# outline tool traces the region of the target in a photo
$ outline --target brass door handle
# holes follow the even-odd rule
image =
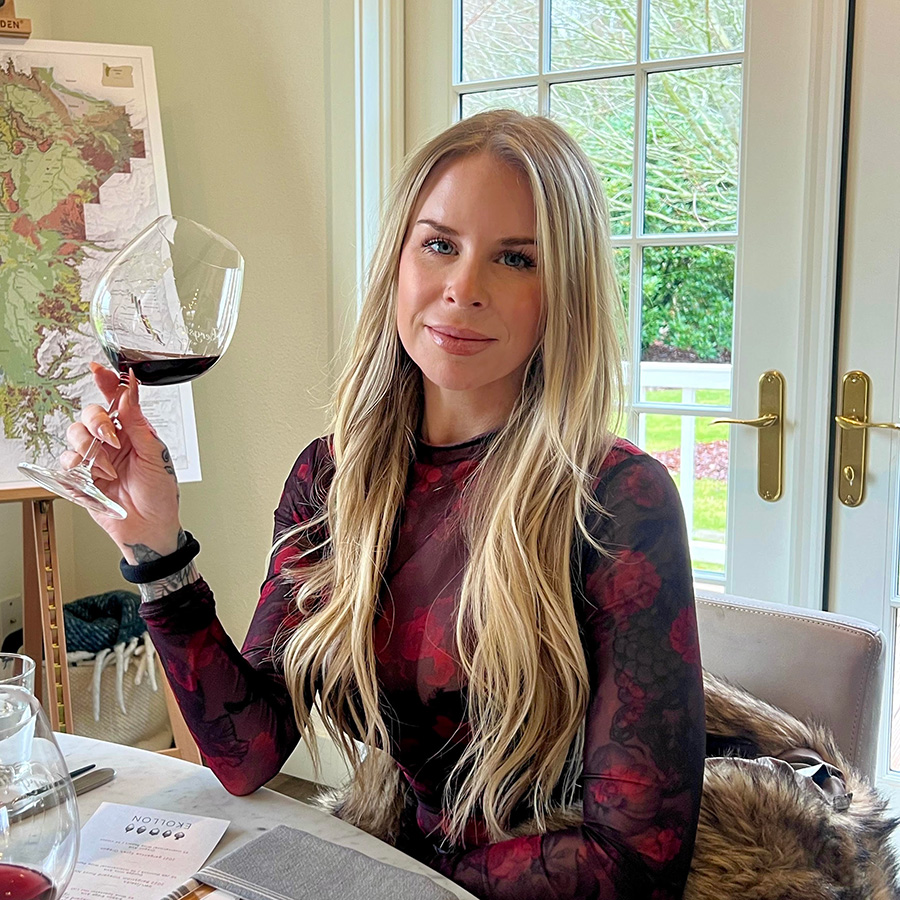
[[[710,425],[721,424],[730,424],[743,425],[758,428],[763,428],[773,426],[777,421],[779,417],[775,414],[767,414],[755,419],[744,419],[722,418],[713,420]]]
[[[900,430],[900,424],[896,423],[873,423],[861,421],[855,418],[840,415],[835,417],[835,421],[842,429],[865,429],[874,428],[894,430]]]
[[[714,420],[712,424],[726,424],[743,425],[758,429],[758,495],[765,500],[773,503],[783,495],[783,448],[785,379],[783,375],[774,369],[763,373],[759,380],[758,417],[753,419],[738,419],[724,418]]]
[[[900,430],[900,424],[888,422],[868,422],[871,379],[865,372],[855,370],[846,373],[842,380],[841,406],[840,415],[835,416],[835,422],[840,428],[838,480],[838,496],[841,503],[850,507],[858,506],[864,501],[867,464],[867,438],[869,429]]]

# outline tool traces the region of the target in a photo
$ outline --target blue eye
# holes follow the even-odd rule
[[[439,238],[434,238],[425,242],[424,247],[431,251],[443,255],[448,255],[452,253],[454,248],[451,243],[446,240]]]
[[[517,251],[505,251],[501,257],[504,264],[517,269],[526,269],[535,267],[535,261],[528,254]]]

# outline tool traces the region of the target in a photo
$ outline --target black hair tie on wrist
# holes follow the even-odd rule
[[[175,574],[187,566],[198,554],[200,550],[200,545],[190,532],[184,532],[187,542],[171,554],[147,562],[130,565],[123,557],[120,562],[120,571],[125,580],[134,584],[144,584],[163,579]]]

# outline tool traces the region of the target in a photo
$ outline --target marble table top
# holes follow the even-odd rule
[[[118,774],[112,782],[77,798],[82,825],[104,801],[227,819],[231,824],[210,859],[232,850],[261,833],[280,824],[304,830],[322,839],[351,848],[382,862],[427,876],[461,898],[476,900],[471,894],[430,868],[360,830],[318,809],[265,788],[240,798],[229,794],[208,768],[148,751],[73,735],[57,734],[57,740],[71,770],[94,762],[99,767],[112,766]]]

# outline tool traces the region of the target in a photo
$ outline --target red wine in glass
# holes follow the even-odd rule
[[[122,377],[127,377],[128,371],[133,371],[139,382],[145,385],[170,385],[192,380],[205,372],[218,361],[220,356],[181,355],[122,348],[103,347],[105,352]]]
[[[11,900],[53,900],[55,893],[53,884],[47,876],[40,872],[24,866],[6,863],[0,863],[0,898],[11,898]]]
[[[131,371],[142,385],[173,385],[192,380],[212,367],[228,347],[236,323],[244,269],[243,257],[230,242],[201,225],[183,217],[164,215],[149,225],[110,261],[94,288],[88,319],[113,366],[118,370],[122,382],[107,412],[114,418],[118,400],[125,389]],[[128,511],[95,485],[91,471],[98,448],[96,440],[85,452],[80,464],[66,470],[49,468],[28,460],[19,465],[19,470],[46,489],[86,507],[93,512],[123,519]]]

